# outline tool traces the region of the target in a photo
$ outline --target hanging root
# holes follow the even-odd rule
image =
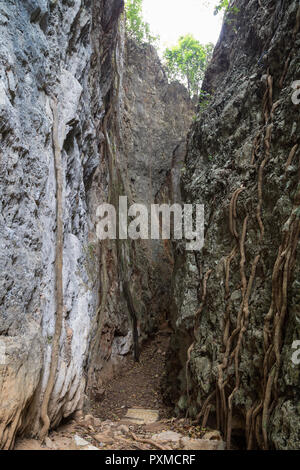
[[[226,349],[227,342],[229,337],[230,321],[230,306],[231,308],[230,297],[229,281],[230,273],[230,267],[231,263],[235,257],[237,252],[237,247],[235,246],[230,254],[226,259],[225,266],[225,295],[226,307],[224,321],[224,328],[223,343]]]
[[[294,203],[292,214],[285,225],[287,229],[284,234],[273,269],[272,280],[272,295],[271,304],[265,319],[263,331],[264,351],[263,375],[261,399],[254,402],[246,414],[246,433],[247,449],[253,449],[254,439],[260,448],[268,449],[268,423],[270,414],[274,408],[278,397],[277,384],[279,375],[282,344],[282,334],[287,311],[287,301],[288,287],[292,277],[300,233],[300,222],[295,216],[295,211],[300,205],[300,190],[298,190]],[[222,363],[218,368],[218,391],[220,396],[221,418],[225,415],[227,445],[230,446],[233,399],[240,385],[239,368],[239,355],[243,336],[247,328],[249,316],[249,298],[254,280],[257,265],[260,259],[260,255],[256,256],[253,262],[247,289],[245,289],[245,253],[244,249],[245,221],[244,222],[242,237],[239,243],[241,256],[240,265],[241,280],[243,297],[242,304],[238,315],[236,329],[230,334],[225,325],[224,338],[226,342],[226,348]],[[265,149],[265,155],[258,171],[258,202],[256,212],[256,217],[260,231],[260,243],[264,237],[265,230],[261,215],[263,202],[263,177],[265,167],[270,157],[271,139],[273,126],[272,122],[275,112],[282,100],[276,101],[273,105],[273,79],[268,68],[266,89],[263,99],[263,113],[265,125],[264,145]],[[229,367],[232,360],[234,360],[235,370],[235,386],[228,398],[227,412],[224,402],[225,398],[223,375],[223,370]],[[293,45],[286,60],[279,84],[281,89],[285,80],[292,55]],[[234,195],[231,202],[230,211],[230,232],[237,240],[233,214]],[[251,165],[255,164],[259,142],[259,134],[254,138],[251,160]],[[297,143],[291,150],[284,169],[291,165],[299,147]],[[295,37],[300,28],[300,6],[297,12],[296,24],[293,33]],[[227,288],[229,276],[227,270],[230,265],[227,260],[225,286],[226,298],[230,296]],[[231,352],[234,338],[238,335],[235,349]]]
[[[200,420],[201,417],[205,415],[207,407],[208,407],[210,401],[215,397],[216,391],[214,390],[206,399],[203,404],[201,409],[195,420],[194,419],[193,424],[198,424]]]
[[[236,327],[229,336],[230,321],[229,317],[230,307],[228,300],[230,296],[229,287],[229,273],[231,261],[235,256],[237,251],[237,247],[234,248],[226,260],[225,265],[225,300],[227,301],[225,319],[225,329],[223,339],[225,350],[222,363],[218,367],[218,378],[216,390],[217,394],[218,412],[217,417],[221,427],[226,430],[226,434],[227,448],[230,448],[231,442],[232,418],[233,400],[235,394],[239,388],[240,383],[239,368],[239,355],[244,334],[247,329],[249,314],[249,301],[256,272],[257,265],[260,259],[260,255],[256,256],[252,264],[251,272],[248,283],[246,278],[245,269],[246,258],[245,253],[245,243],[249,216],[247,214],[244,220],[241,237],[239,238],[236,230],[236,226],[233,222],[237,216],[236,211],[236,204],[238,195],[241,190],[237,190],[233,195],[230,205],[229,216],[229,225],[231,233],[238,242],[240,253],[240,272],[241,278],[242,300],[237,319]],[[235,387],[226,401],[225,387],[228,383],[228,379],[224,383],[223,371],[228,368],[232,360],[234,360],[235,370]],[[236,337],[238,336],[236,345],[232,352],[232,346]]]
[[[260,241],[262,241],[264,236],[264,225],[262,221],[261,212],[263,201],[263,194],[262,190],[263,184],[263,179],[264,169],[270,155],[270,146],[271,136],[273,125],[271,124],[267,127],[264,141],[266,150],[265,157],[263,161],[260,166],[258,176],[258,196],[257,215],[257,219],[260,229],[261,234],[260,235]]]
[[[294,145],[290,152],[290,153],[285,166],[285,171],[286,171],[288,167],[292,164],[293,160],[294,157],[298,148],[298,144],[297,144],[295,145]]]
[[[269,68],[267,74],[267,85],[265,93],[263,99],[263,112],[265,123],[265,124],[268,122],[273,105],[273,79],[269,72]]]
[[[262,429],[264,444],[264,449],[268,451],[268,440],[267,433],[268,417],[269,403],[270,405],[272,387],[274,379],[275,372],[275,368],[274,368],[269,376],[267,384],[265,393],[265,397],[263,405],[262,425]]]
[[[229,228],[232,235],[234,237],[238,240],[238,236],[236,228],[237,208],[237,200],[240,194],[246,188],[242,187],[241,187],[234,192],[230,203],[229,210]]]
[[[278,395],[277,390],[277,385],[281,363],[282,333],[287,310],[287,301],[288,285],[291,280],[296,256],[296,252],[300,234],[300,222],[295,216],[295,210],[300,206],[300,191],[299,189],[295,197],[293,209],[290,217],[286,224],[289,229],[284,235],[273,270],[272,281],[272,297],[271,306],[265,319],[264,332],[264,345],[266,353],[264,364],[263,410],[261,420],[263,440],[263,448],[268,450],[268,424],[272,394],[274,395],[273,408]],[[273,324],[272,333],[270,330],[270,323],[273,318]]]
[[[247,446],[247,450],[251,450],[249,448],[250,435],[251,437],[252,431],[252,418],[254,411],[256,407],[256,403],[254,403],[249,409],[246,414],[246,418],[245,435]]]
[[[167,446],[163,446],[153,440],[144,438],[139,438],[132,432],[130,432],[131,437],[137,442],[141,443],[148,444],[159,449],[160,450],[164,451],[168,450],[172,450],[171,448]]]
[[[257,151],[260,143],[261,132],[259,132],[256,136],[253,143],[252,155],[250,165],[254,165],[256,156],[257,155]]]
[[[211,268],[210,270],[208,270],[204,277],[203,282],[203,290],[201,302],[200,306],[198,310],[195,315],[194,334],[196,337],[196,331],[199,325],[200,317],[205,304],[207,292],[207,283],[210,276],[212,272]]]
[[[189,366],[191,358],[191,353],[194,347],[194,342],[193,342],[187,351],[187,358],[185,370],[186,380],[186,386],[187,400],[188,405],[190,401],[189,386]],[[187,406],[186,414],[186,418],[187,418],[188,412],[188,408]]]
[[[281,103],[281,100],[279,100],[273,104],[270,116],[271,120],[273,120],[275,112],[277,108]]]
[[[202,298],[200,306],[195,315],[194,332],[194,336],[196,339],[196,331],[199,325],[199,320],[205,303],[207,292],[207,283],[210,276],[212,272],[212,270],[208,270],[204,277],[203,282],[203,289]],[[191,359],[191,353],[194,347],[194,341],[188,349],[187,353],[186,372],[186,386],[188,402],[190,398],[189,393],[189,373],[188,375],[190,361]],[[187,417],[188,410],[187,408],[186,415]]]
[[[52,347],[50,368],[48,380],[41,407],[41,417],[43,424],[39,437],[43,441],[49,431],[50,421],[48,414],[48,407],[51,395],[53,390],[58,363],[59,355],[59,343],[61,335],[63,318],[63,208],[62,193],[63,189],[61,149],[59,144],[58,129],[58,108],[57,99],[53,97],[51,104],[53,115],[53,141],[55,162],[56,186],[56,208],[57,222],[56,245],[56,258],[55,262],[56,284],[56,313],[55,330],[52,343]]]
[[[239,335],[236,347],[234,351],[235,375],[235,387],[228,399],[228,408],[227,431],[227,448],[230,448],[231,441],[232,419],[232,403],[235,393],[238,391],[240,383],[239,368],[239,355],[242,342],[245,331],[246,332],[249,320],[249,301],[255,277],[257,265],[261,255],[257,255],[254,260],[252,265],[250,277],[245,291],[243,297],[241,309],[244,315],[241,318],[241,323]]]
[[[229,208],[229,231],[237,244],[225,260],[225,309],[223,342],[225,349],[222,363],[218,365],[218,377],[215,393],[211,394],[204,403],[197,420],[209,413],[211,408],[210,401],[216,393],[216,408],[218,425],[226,434],[227,445],[230,449],[232,427],[232,416],[234,397],[240,386],[239,359],[244,336],[248,326],[250,314],[249,309],[249,302],[258,264],[262,257],[261,252],[254,258],[248,283],[245,271],[246,258],[245,253],[245,242],[247,229],[248,215],[244,220],[241,238],[239,239],[236,222],[237,216],[236,210],[238,197],[244,188],[240,188],[233,193]],[[277,382],[279,374],[280,358],[282,343],[282,332],[286,315],[288,285],[291,279],[300,232],[300,223],[292,217],[289,222],[289,233],[284,235],[274,267],[272,278],[272,300],[268,313],[265,318],[263,337],[265,354],[263,368],[262,392],[260,398],[254,402],[246,414],[246,431],[247,449],[253,449],[255,439],[258,447],[267,448],[267,431],[269,416],[275,405],[277,397]],[[281,99],[273,103],[273,78],[268,68],[267,75],[267,84],[263,99],[264,129],[254,138],[250,164],[254,165],[257,158],[258,149],[261,144],[261,136],[264,136],[264,157],[258,169],[258,201],[256,211],[256,217],[260,232],[260,243],[264,240],[265,229],[262,218],[263,196],[263,180],[265,167],[270,158],[271,148],[271,141],[273,126],[272,122],[277,108],[280,104]],[[238,247],[240,252],[240,267],[242,299],[234,330],[230,333],[230,291],[229,286],[230,266],[238,251]],[[234,360],[235,380],[234,387],[226,400],[227,389],[231,383],[228,370]],[[299,145],[295,145],[292,149],[286,163],[286,168],[292,163]],[[286,59],[280,85],[282,86],[287,73],[291,54]],[[294,34],[298,33],[300,26],[300,8],[299,6]],[[300,207],[300,189],[295,199],[295,206]],[[224,377],[226,368],[227,372],[226,380]]]
[[[263,333],[264,339],[264,349],[266,354],[269,348],[270,340],[270,334],[271,336],[270,328],[270,324],[273,318],[276,301],[276,296],[279,289],[277,291],[279,273],[283,259],[281,255],[282,253],[282,247],[280,245],[278,255],[276,261],[274,265],[272,277],[272,299],[270,308],[265,318]]]
[[[252,411],[249,416],[249,423],[247,439],[247,450],[252,450],[253,444],[253,437],[254,433],[257,433],[257,429],[256,424],[257,417],[262,409],[263,403],[262,405],[262,401],[260,401],[257,405]],[[261,437],[257,436],[257,442],[260,442],[260,438]]]
[[[224,328],[223,343],[225,347],[225,351],[222,364],[219,364],[218,369],[218,379],[216,385],[217,401],[219,405],[218,413],[217,417],[221,427],[224,430],[227,419],[227,406],[225,394],[225,386],[228,382],[224,383],[223,372],[228,366],[228,360],[231,348],[232,341],[238,332],[238,328],[237,327],[230,336],[230,293],[229,284],[230,264],[235,257],[237,252],[237,246],[235,246],[225,262],[225,298],[226,306],[224,320]],[[238,244],[239,237],[236,229],[237,207],[237,200],[239,195],[245,188],[243,187],[236,190],[233,194],[229,208],[229,228],[232,235]],[[244,222],[242,238],[242,242],[239,243],[240,249],[243,252],[244,243],[248,218],[247,216]],[[245,260],[245,255],[241,261],[241,272],[244,272],[243,268]],[[243,284],[245,288],[245,277],[243,277]],[[220,404],[219,401],[219,395],[220,397]]]
[[[290,52],[287,59],[286,60],[283,71],[282,75],[279,82],[279,87],[282,88],[283,88],[284,81],[286,77],[288,69],[290,63],[291,55],[291,50]]]
[[[204,414],[201,426],[203,428],[205,428],[208,420],[209,416],[212,406],[213,405],[209,404],[206,409]]]
[[[249,216],[247,215],[244,220],[243,226],[241,239],[240,242],[240,252],[241,256],[240,267],[241,278],[242,286],[242,297],[244,297],[246,289],[247,281],[244,266],[246,261],[245,252],[245,240],[247,229],[247,225]]]

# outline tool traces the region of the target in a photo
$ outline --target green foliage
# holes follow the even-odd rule
[[[199,111],[202,112],[207,108],[212,98],[212,95],[202,90],[201,89],[199,96],[199,101],[198,105],[199,107]]]
[[[203,45],[191,35],[190,34],[180,37],[177,45],[171,48],[166,49],[164,53],[164,57],[166,64],[168,75],[171,80],[175,80],[176,79],[184,83],[187,87],[191,97],[200,95],[199,94],[201,83],[204,77],[204,73],[211,58],[214,46],[211,44]]]
[[[235,6],[231,6],[232,2],[231,0],[219,0],[219,3],[215,8],[214,14],[217,15],[220,11],[225,10],[225,12],[239,13],[239,9]]]
[[[217,15],[220,11],[225,10],[227,10],[229,6],[230,2],[230,0],[220,0],[218,5],[215,7],[215,11],[214,14]]]
[[[144,0],[125,0],[126,24],[126,30],[129,37],[130,37],[139,43],[143,43],[144,42],[152,44],[156,44],[160,37],[151,35],[150,27],[148,23],[143,21],[142,6]]]

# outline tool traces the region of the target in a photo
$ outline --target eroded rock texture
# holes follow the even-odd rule
[[[107,241],[100,243],[96,236],[97,208],[101,202],[117,203],[119,195],[127,195],[130,202],[153,202],[165,186],[168,193],[171,168],[178,188],[179,162],[183,160],[185,136],[194,111],[185,89],[179,84],[169,85],[156,53],[152,47],[136,47],[132,42],[125,46],[124,22],[119,20],[123,5],[123,0],[42,0],[18,1],[2,0],[0,4],[0,192],[1,196],[0,227],[0,448],[13,448],[16,432],[38,436],[41,429],[41,406],[49,377],[51,354],[55,341],[59,340],[58,365],[48,407],[50,426],[56,426],[60,421],[82,407],[84,392],[97,398],[99,389],[126,355],[133,352],[133,320],[124,297],[124,280],[129,282],[137,317],[137,327],[141,342],[153,330],[162,311],[168,307],[160,304],[162,284],[165,304],[170,295],[170,260],[166,258],[165,273],[154,274],[160,254],[151,255],[150,247],[138,241],[125,243]],[[58,102],[58,144],[61,149],[62,170],[64,238],[63,263],[63,315],[61,336],[56,338],[57,301],[55,267],[57,236],[57,185],[55,167],[53,134],[54,122],[52,101],[55,96]]]
[[[91,190],[93,176],[102,159],[99,145],[103,137],[100,128],[104,113],[103,100],[110,87],[112,76],[111,60],[116,39],[117,23],[122,4],[122,0],[88,1],[74,0],[62,1],[46,0],[14,1],[0,1],[0,170],[1,174],[0,257],[0,335],[2,355],[0,386],[0,446],[6,448],[12,447],[17,430],[36,434],[40,428],[40,406],[48,377],[55,322],[56,302],[54,265],[56,248],[56,186],[54,165],[51,99],[54,94],[58,99],[59,129],[59,143],[62,149],[63,183],[64,253],[63,257],[64,315],[57,373],[48,411],[52,426],[81,407],[84,385],[83,369],[87,357],[91,326],[99,301],[98,254],[91,251],[89,239],[95,231],[93,205],[99,194]],[[103,199],[107,196],[107,188],[102,186]]]
[[[216,424],[227,436],[228,444],[232,435],[244,436],[248,447],[299,449],[300,425],[299,366],[292,362],[292,341],[299,339],[299,286],[300,264],[298,244],[300,223],[299,218],[299,105],[292,103],[292,83],[299,78],[300,13],[298,1],[235,1],[240,13],[230,15],[225,23],[202,89],[211,95],[209,103],[200,105],[197,122],[193,124],[189,137],[186,170],[183,180],[186,202],[205,203],[206,234],[204,250],[200,253],[177,255],[175,263],[173,325],[175,329],[169,363],[169,380],[171,395],[176,396],[177,409],[199,419]]]
[[[195,109],[185,88],[177,82],[169,84],[157,53],[153,47],[146,45],[138,45],[129,40],[124,43],[124,28],[121,22],[118,46],[114,59],[115,79],[106,108],[109,118],[104,128],[105,139],[104,146],[110,182],[109,187],[109,202],[118,208],[119,204],[119,196],[128,196],[128,208],[135,203],[146,205],[150,211],[150,203],[160,203],[180,200],[179,182],[186,145],[186,134],[191,123]],[[157,241],[128,239],[111,242],[107,240],[102,243],[102,286],[107,286],[103,301],[98,312],[98,333],[94,337],[90,354],[89,387],[96,398],[105,382],[123,362],[132,347],[134,319],[124,296],[124,282],[128,282],[133,301],[140,344],[168,315],[171,295],[172,251],[170,244]],[[99,187],[104,184],[96,182]]]
[[[150,216],[150,204],[168,204],[180,201],[179,181],[182,169],[182,163],[186,149],[186,134],[191,124],[195,109],[184,86],[177,82],[169,84],[154,47],[145,45],[137,47],[133,42],[128,41],[126,49],[123,86],[124,93],[122,103],[124,107],[121,134],[121,151],[124,157],[122,163],[126,165],[122,173],[122,180],[128,194],[129,203],[142,203],[148,206]],[[134,269],[140,285],[140,298],[144,305],[144,311],[147,312],[145,326],[142,330],[152,331],[154,326],[168,316],[171,294],[171,276],[173,263],[171,243],[167,240],[163,242],[155,240],[143,240],[132,245],[135,253],[130,256],[135,260]],[[141,314],[141,322],[145,322]]]

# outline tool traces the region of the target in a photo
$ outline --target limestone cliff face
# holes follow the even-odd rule
[[[99,302],[99,258],[89,245],[95,231],[94,208],[96,201],[107,197],[107,187],[92,188],[93,175],[103,159],[99,148],[102,139],[101,122],[105,111],[103,102],[112,82],[112,57],[116,41],[118,16],[122,7],[122,0],[84,1],[37,0],[21,1],[2,0],[0,4],[0,195],[1,214],[0,219],[0,339],[1,343],[0,410],[0,447],[11,448],[17,431],[37,434],[41,427],[40,412],[41,404],[48,379],[56,316],[55,268],[56,244],[56,186],[53,143],[53,114],[51,106],[53,96],[57,96],[59,139],[62,157],[64,243],[63,258],[64,315],[59,345],[59,360],[48,410],[51,426],[81,407],[84,387],[84,368],[87,359],[91,329]]]
[[[159,306],[158,287],[162,278],[165,283],[165,300],[170,297],[170,268],[164,277],[156,278],[151,256],[140,241],[122,243],[111,241],[99,242],[96,235],[96,211],[99,204],[105,202],[117,203],[119,195],[127,195],[130,202],[153,202],[164,187],[169,188],[169,176],[173,163],[174,181],[178,179],[178,161],[183,159],[184,147],[181,143],[191,122],[193,108],[184,88],[177,84],[169,85],[155,51],[149,47],[125,46],[124,23],[120,20],[123,0],[36,0],[20,1],[0,0],[0,280],[0,448],[12,448],[17,433],[38,435],[44,422],[41,409],[48,383],[53,348],[58,344],[58,363],[54,371],[54,381],[47,409],[51,427],[83,406],[84,393],[95,397],[105,381],[132,350],[132,321],[123,293],[123,282],[129,280],[137,314],[140,340],[146,337],[158,322]],[[60,147],[62,164],[63,257],[63,310],[61,331],[55,332],[59,315],[55,268],[58,228],[57,207],[57,174],[54,149]],[[56,97],[58,114],[56,119],[53,107]]]
[[[231,436],[244,435],[248,447],[295,449],[300,447],[299,366],[292,362],[293,342],[299,339],[299,293],[300,255],[299,248],[299,104],[292,102],[293,82],[299,80],[300,10],[298,1],[237,0],[239,13],[228,15],[202,88],[211,96],[208,104],[200,103],[197,121],[190,130],[183,187],[186,202],[205,203],[206,244],[200,253],[176,256],[174,284],[173,326],[175,330],[169,362],[169,383],[173,396],[177,393],[177,409],[203,420],[218,426],[230,442]]]
[[[179,202],[178,188],[182,167],[183,156],[186,150],[186,136],[196,110],[185,87],[178,82],[169,84],[155,49],[146,45],[137,47],[134,42],[128,40],[126,48],[126,60],[124,68],[123,94],[121,101],[124,108],[121,133],[120,160],[122,167],[122,179],[130,203],[142,203],[147,205],[150,215],[150,204],[157,204]],[[133,270],[140,287],[137,302],[142,302],[141,319],[141,329],[151,332],[158,323],[168,317],[171,295],[171,276],[173,265],[171,241],[143,240],[131,244],[134,252],[131,257],[134,261]],[[143,310],[148,313],[144,319],[142,314]],[[138,304],[137,311],[141,309]]]
[[[155,48],[148,45],[139,45],[131,40],[124,41],[124,27],[122,22],[120,28],[120,39],[115,56],[115,81],[110,91],[110,97],[107,103],[107,130],[103,149],[108,167],[109,179],[109,201],[118,209],[120,196],[128,196],[128,208],[135,203],[144,204],[150,210],[150,204],[178,200],[180,171],[186,146],[186,135],[195,112],[194,106],[189,97],[186,89],[177,82],[169,84]],[[104,300],[98,312],[98,332],[94,336],[90,354],[89,389],[96,398],[105,383],[120,366],[124,367],[124,361],[132,348],[133,338],[133,319],[124,296],[124,282],[129,283],[134,306],[140,343],[168,316],[171,296],[172,252],[171,246],[156,240],[127,240],[105,241],[101,243],[102,257],[102,268],[101,272]]]

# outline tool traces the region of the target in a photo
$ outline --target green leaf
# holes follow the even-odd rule
[[[214,46],[211,44],[203,45],[190,34],[179,37],[178,44],[165,50],[164,54],[164,58],[170,80],[177,79],[187,86],[190,96],[198,96],[199,94],[201,84],[208,64],[212,56]]]
[[[151,35],[150,25],[143,21],[142,6],[143,0],[126,0],[125,4],[126,22],[126,29],[128,36],[140,43],[147,42],[145,43],[155,44],[159,41],[159,37]]]

